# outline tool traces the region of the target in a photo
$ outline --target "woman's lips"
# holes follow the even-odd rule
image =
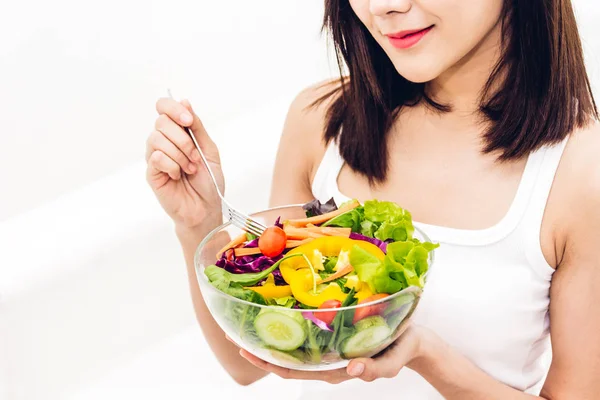
[[[391,34],[386,35],[393,46],[400,49],[406,49],[411,47],[418,43],[433,27],[433,25],[427,28],[418,30],[412,30],[402,31],[397,33]]]

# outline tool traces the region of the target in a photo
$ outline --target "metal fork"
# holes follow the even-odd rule
[[[221,199],[222,211],[227,220],[237,227],[246,231],[256,236],[260,236],[265,231],[266,227],[262,224],[249,216],[239,211],[230,205],[225,199],[218,186],[217,182],[209,164],[195,137],[188,127],[183,127],[184,131],[190,136],[204,163],[209,173],[218,195]],[[173,99],[170,88],[168,92],[170,98]]]

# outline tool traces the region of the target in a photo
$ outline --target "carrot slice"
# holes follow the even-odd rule
[[[310,224],[318,225],[324,223],[333,218],[344,213],[360,206],[360,203],[356,200],[354,200],[334,211],[320,215],[307,218],[298,219],[294,219],[286,221],[291,225],[297,227],[304,227]]]
[[[309,232],[318,233],[322,234],[326,236],[340,236],[349,237],[351,232],[351,228],[329,227],[308,227],[306,228],[297,228],[309,231]]]
[[[256,247],[250,247],[248,248],[236,248],[234,249],[234,253],[236,257],[241,257],[245,256],[261,254],[260,248]]]
[[[261,254],[261,250],[257,247],[252,248],[238,248],[232,249],[236,257],[241,257],[245,256]],[[313,240],[312,238],[301,240],[288,240],[286,243],[286,248],[294,248],[307,243]]]
[[[302,245],[306,244],[312,241],[313,239],[311,238],[307,238],[309,239],[299,240],[288,240],[286,243],[286,248],[293,248],[298,247]]]
[[[284,225],[284,230],[288,239],[304,240],[310,238],[316,238],[324,236],[322,233],[311,232],[306,229],[295,228],[295,227],[288,225]]]
[[[219,259],[225,251],[226,251],[231,248],[235,248],[243,243],[247,240],[246,233],[243,233],[238,236],[231,241],[221,249],[217,252],[216,258]]]
[[[329,276],[325,279],[317,281],[317,284],[326,283],[337,279],[346,275],[354,270],[354,268],[350,265],[346,267]]]
[[[324,236],[319,234],[308,232],[301,232],[287,233],[286,231],[287,237],[288,239],[293,240],[300,240],[313,239],[318,238]]]

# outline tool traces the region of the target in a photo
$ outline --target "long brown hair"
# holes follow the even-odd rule
[[[598,110],[594,100],[584,62],[582,48],[571,0],[505,0],[501,24],[504,41],[502,54],[481,94],[480,113],[490,123],[483,135],[485,153],[498,152],[500,161],[518,159],[544,145],[559,142],[576,128],[585,126],[594,119],[598,119]],[[325,0],[324,30],[328,31],[335,47],[340,73],[340,84],[315,103],[320,103],[330,97],[335,96],[327,111],[324,137],[325,141],[339,140],[340,153],[347,164],[355,171],[368,178],[371,184],[384,182],[388,171],[387,135],[402,106],[414,106],[422,100],[439,112],[449,112],[452,106],[438,103],[425,94],[426,84],[411,82],[399,75],[389,58],[355,14],[348,0]]]

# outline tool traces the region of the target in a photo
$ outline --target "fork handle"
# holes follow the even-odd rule
[[[188,127],[182,127],[186,133],[190,136],[194,144],[200,155],[202,160],[206,167],[212,180],[218,194],[222,201],[225,201],[224,197],[219,188],[218,184],[211,168],[207,160],[194,135]],[[170,89],[168,89],[169,98],[174,99]]]

